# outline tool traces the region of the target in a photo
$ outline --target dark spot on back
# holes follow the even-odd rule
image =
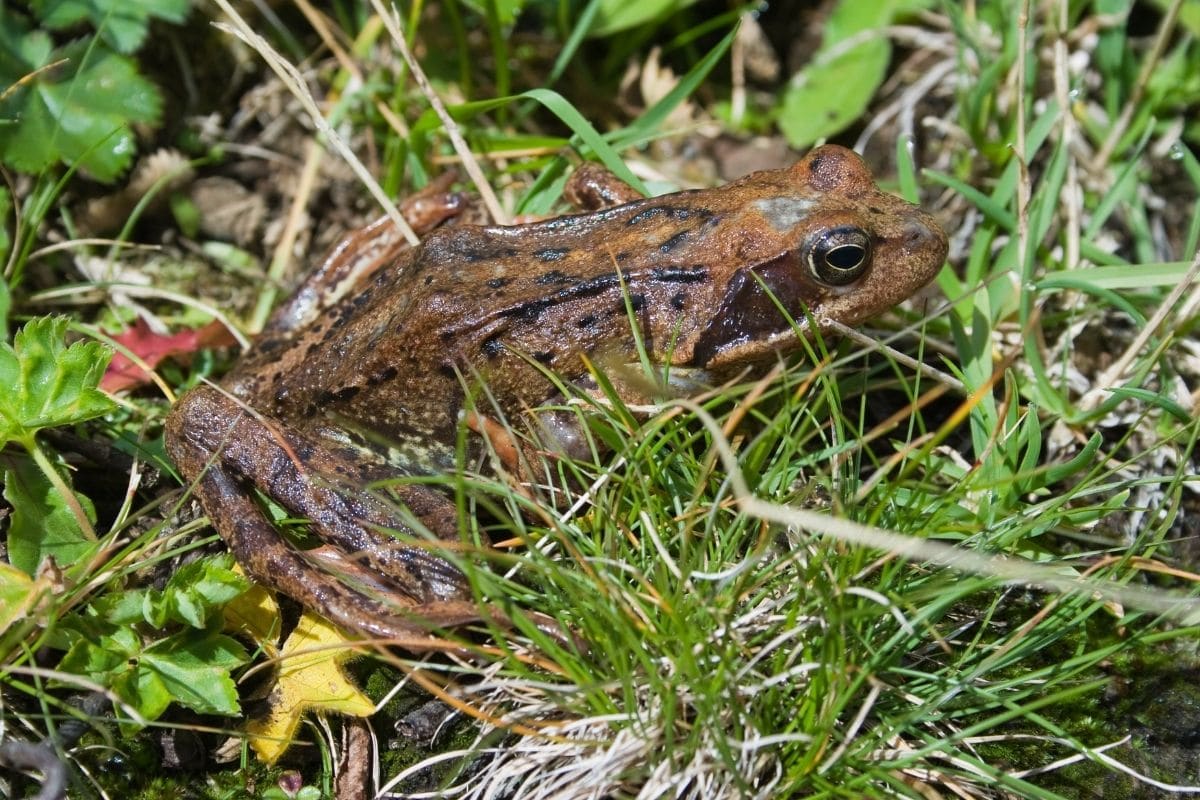
[[[504,317],[515,319],[525,323],[535,322],[543,311],[556,305],[574,300],[584,299],[602,294],[619,284],[616,273],[602,275],[593,279],[568,286],[548,297],[530,301],[505,309],[499,314]]]
[[[546,248],[535,251],[533,255],[541,261],[552,262],[561,260],[570,253],[570,248]]]
[[[708,267],[703,265],[695,265],[688,267],[668,267],[651,269],[651,279],[657,281],[667,283],[682,283],[686,284],[704,282],[708,280],[709,276]]]
[[[596,314],[588,314],[576,321],[576,326],[582,329],[591,327],[596,323],[597,319]]]
[[[343,402],[351,399],[361,391],[361,386],[350,385],[333,392],[332,397],[334,401]]]
[[[390,365],[380,370],[368,377],[367,382],[368,386],[374,386],[394,378],[399,373],[396,367]]]
[[[664,254],[667,254],[685,242],[689,235],[689,231],[683,231],[674,235],[668,239],[659,246],[659,251]]]
[[[681,311],[685,309],[687,296],[684,292],[676,292],[670,299],[670,305],[674,310]]]
[[[330,330],[342,327],[354,318],[354,309],[347,306],[338,306],[336,313],[336,318],[331,322]]]
[[[504,287],[509,283],[511,279],[499,277],[500,278],[494,278],[486,281],[486,285],[490,288],[497,289]]]
[[[516,250],[512,248],[490,247],[482,248],[465,248],[458,252],[460,256],[469,262],[474,263],[485,261],[497,261],[516,255]]]
[[[526,302],[504,310],[502,316],[514,319],[524,323],[531,323],[536,321],[543,311],[555,304],[555,300],[547,298]]]
[[[559,293],[564,299],[575,299],[596,296],[619,284],[618,276],[614,273],[599,276],[588,281],[579,283],[574,286]]]
[[[634,293],[629,295],[628,302],[629,307],[635,312],[639,312],[645,307],[646,301],[645,295],[640,293]],[[626,304],[622,303],[620,308],[624,310]]]
[[[539,285],[548,285],[563,284],[571,282],[572,278],[565,273],[559,270],[551,270],[536,277],[534,282]]]
[[[697,213],[696,209],[686,206],[656,205],[644,209],[626,221],[628,225],[640,225],[656,217],[661,216],[680,221],[687,220]]]
[[[498,337],[491,337],[484,341],[480,348],[485,357],[489,359],[493,359],[499,356],[504,352],[504,348],[503,344]]]
[[[550,351],[544,351],[533,354],[535,360],[544,365],[550,365],[554,358],[554,353]]]

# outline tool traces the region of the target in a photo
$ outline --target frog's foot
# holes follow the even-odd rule
[[[469,411],[464,414],[463,423],[472,431],[487,440],[492,451],[499,460],[504,469],[511,474],[520,475],[525,472],[522,462],[526,455],[524,447],[513,434],[510,428],[490,417],[475,411]]]
[[[489,446],[503,469],[517,481],[518,485],[535,481],[540,473],[539,466],[550,460],[564,458],[582,461],[595,457],[594,446],[583,430],[583,423],[577,412],[558,409],[542,409],[533,412],[531,427],[532,440],[520,439],[508,425],[476,411],[469,411],[464,414],[463,423],[472,431],[488,441]]]
[[[428,533],[393,505],[360,488],[370,480],[368,468],[286,427],[261,420],[218,389],[202,386],[186,395],[168,421],[167,439],[171,457],[193,484],[214,525],[252,580],[279,591],[345,629],[386,640],[413,651],[462,649],[434,633],[486,620],[511,628],[505,615],[479,606],[462,572],[444,556],[457,547],[457,524],[453,504],[429,486],[398,486],[395,492]],[[263,512],[253,494],[255,488],[295,514],[305,516],[326,546],[302,551],[281,535]],[[553,620],[529,613],[537,625],[560,640],[567,640]]]

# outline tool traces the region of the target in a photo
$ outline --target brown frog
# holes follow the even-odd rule
[[[595,169],[580,169],[567,196],[592,211],[513,227],[455,224],[440,227],[410,249],[378,225],[347,240],[275,315],[264,333],[220,387],[202,386],[184,395],[167,420],[167,449],[201,500],[211,520],[249,575],[349,630],[395,641],[414,651],[438,646],[430,631],[480,620],[481,612],[461,572],[444,555],[459,544],[455,506],[445,495],[425,485],[400,485],[393,490],[410,514],[362,489],[367,482],[454,469],[458,428],[471,386],[486,385],[499,411],[513,421],[557,395],[542,367],[583,386],[588,381],[584,358],[638,362],[630,316],[653,363],[712,381],[799,346],[793,321],[831,319],[851,326],[898,303],[932,279],[947,255],[947,238],[929,214],[877,188],[861,158],[845,148],[825,145],[787,169],[759,172],[715,189],[681,192],[645,200],[623,184],[598,179]],[[301,551],[278,533],[255,499],[255,490],[309,521],[324,545]],[[421,198],[429,226],[459,212],[459,196],[431,194]]]

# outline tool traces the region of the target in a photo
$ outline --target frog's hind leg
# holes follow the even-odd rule
[[[415,531],[393,507],[362,490],[358,466],[286,427],[262,420],[239,406],[236,400],[209,386],[188,392],[168,421],[167,439],[170,454],[186,476],[195,482],[195,489],[216,528],[252,579],[287,595],[344,628],[391,640],[408,649],[439,649],[429,630],[451,628],[488,618],[507,625],[502,615],[481,611],[461,571],[440,554],[454,545]],[[294,513],[308,517],[317,535],[329,545],[306,551],[300,550],[278,532],[254,499],[252,486]],[[409,486],[397,490],[406,504],[443,538],[457,530],[452,503],[429,487]],[[409,534],[403,542],[383,531]]]
[[[479,621],[480,616],[474,603],[466,601],[443,601],[435,606],[401,608],[352,587],[347,581],[348,574],[358,571],[352,561],[341,565],[345,572],[336,574],[316,564],[284,539],[270,524],[250,494],[224,470],[211,467],[195,483],[195,492],[206,508],[220,509],[221,516],[212,520],[249,577],[256,582],[281,591],[305,607],[315,611],[341,628],[388,641],[413,652],[446,649],[446,640],[431,633],[433,628],[451,628]]]

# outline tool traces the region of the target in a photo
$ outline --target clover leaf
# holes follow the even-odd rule
[[[229,672],[249,660],[245,649],[230,637],[211,631],[188,629],[147,645],[135,630],[128,627],[100,626],[98,636],[78,636],[62,660],[58,669],[71,673],[86,675],[96,682],[109,687],[147,722],[157,719],[173,701],[200,713],[231,715],[240,713],[237,691]]]
[[[215,617],[220,616],[226,605],[249,589],[251,583],[234,568],[232,555],[226,554],[213,558],[203,559],[184,565],[174,572],[162,590],[150,588],[132,589],[98,598],[91,607],[108,622],[120,626],[146,622],[158,630],[169,624],[179,624],[205,630]]]
[[[33,575],[46,557],[54,557],[61,567],[81,561],[97,539],[93,527],[96,514],[87,499],[73,491],[62,468],[38,444],[35,433],[44,428],[81,422],[102,415],[116,406],[97,386],[112,354],[106,347],[92,341],[65,345],[66,317],[44,317],[31,320],[16,334],[12,345],[0,341],[0,442],[0,447],[11,441],[21,444],[32,458],[32,463],[10,457],[3,461],[4,496],[14,508],[8,541],[10,563]]]
[[[100,416],[115,408],[113,401],[96,387],[111,357],[111,350],[96,342],[76,342],[68,346],[64,343],[68,319],[58,316],[35,318],[15,334],[13,345],[0,343],[0,385],[6,389],[0,395],[0,442],[17,441],[28,447],[37,431],[43,428],[77,423]]]
[[[88,532],[96,521],[95,507],[87,497],[64,485],[64,481],[54,482],[41,467],[28,458],[0,455],[0,478],[3,482],[3,496],[12,508],[7,539],[9,562],[29,575],[37,575],[39,567],[47,557],[52,557],[59,567],[70,567],[80,562],[93,552],[95,540]],[[86,526],[80,522],[80,514],[86,522]],[[62,469],[57,465],[52,465],[52,469]]]
[[[177,23],[183,22],[189,10],[188,0],[41,0],[32,4],[44,26],[53,30],[72,28],[83,22],[90,22],[105,40],[117,51],[127,55],[143,44],[151,18],[158,18]]]
[[[157,88],[138,74],[135,63],[99,42],[76,41],[55,50],[45,32],[30,30],[21,17],[0,7],[0,89],[8,88],[0,103],[0,159],[21,172],[38,173],[58,161],[82,167],[98,180],[113,181],[129,164],[137,148],[131,124],[156,122],[162,107]]]

